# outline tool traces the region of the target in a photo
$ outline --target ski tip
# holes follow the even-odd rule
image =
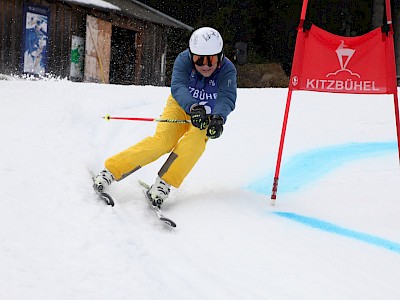
[[[106,202],[106,204],[111,205],[109,206],[114,207],[115,202],[114,201],[114,200],[109,194],[105,193],[99,193],[100,198]]]
[[[174,228],[176,227],[176,223],[169,219],[165,218],[160,218],[161,222],[162,221],[168,225]]]

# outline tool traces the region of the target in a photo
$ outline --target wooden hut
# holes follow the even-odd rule
[[[35,76],[54,76],[77,81],[145,85],[165,85],[165,74],[167,42],[166,33],[171,28],[177,28],[190,32],[193,28],[138,1],[132,0],[66,0],[62,1],[50,0],[0,0],[0,73],[17,75],[28,74]]]

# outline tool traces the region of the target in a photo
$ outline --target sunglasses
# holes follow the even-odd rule
[[[211,67],[217,65],[219,58],[218,60],[218,55],[209,55],[205,56],[201,55],[193,55],[193,61],[196,65],[202,67],[200,66],[206,65],[209,67]]]

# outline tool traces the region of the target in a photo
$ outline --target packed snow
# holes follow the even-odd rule
[[[134,144],[155,131],[156,122],[104,121],[104,115],[128,117],[159,117],[170,91],[168,87],[100,85],[56,80],[43,81],[1,80],[0,85],[1,137],[0,166],[1,200],[0,223],[0,299],[97,299],[250,299],[309,300],[400,299],[400,183],[400,173],[393,100],[389,95],[347,95],[301,92],[293,93],[282,163],[276,205],[269,204],[287,93],[287,89],[239,89],[236,110],[229,116],[222,137],[208,142],[206,152],[178,190],[173,189],[163,208],[166,215],[177,223],[175,230],[158,221],[148,207],[138,183],[139,179],[152,184],[167,155],[112,186],[111,193],[117,202],[114,207],[107,206],[95,196],[89,171],[100,172],[106,158]]]

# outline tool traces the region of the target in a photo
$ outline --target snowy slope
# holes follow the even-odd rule
[[[101,117],[105,115],[141,117],[158,117],[169,93],[169,88],[72,83],[67,81],[0,81],[1,140],[0,161],[1,202],[0,222],[0,299],[299,299],[400,299],[398,284],[400,277],[400,175],[392,97],[386,96],[339,95],[300,92],[293,95],[276,205],[272,208],[269,204],[287,89],[238,89],[237,109],[230,115],[222,138],[208,142],[207,150],[179,190],[173,189],[164,210],[179,226],[175,229],[167,228],[156,221],[144,200],[137,179],[152,183],[166,156],[112,186],[117,203],[113,209],[98,201],[92,189],[88,169],[99,172],[106,158],[153,133],[156,125],[150,122],[104,121]]]

